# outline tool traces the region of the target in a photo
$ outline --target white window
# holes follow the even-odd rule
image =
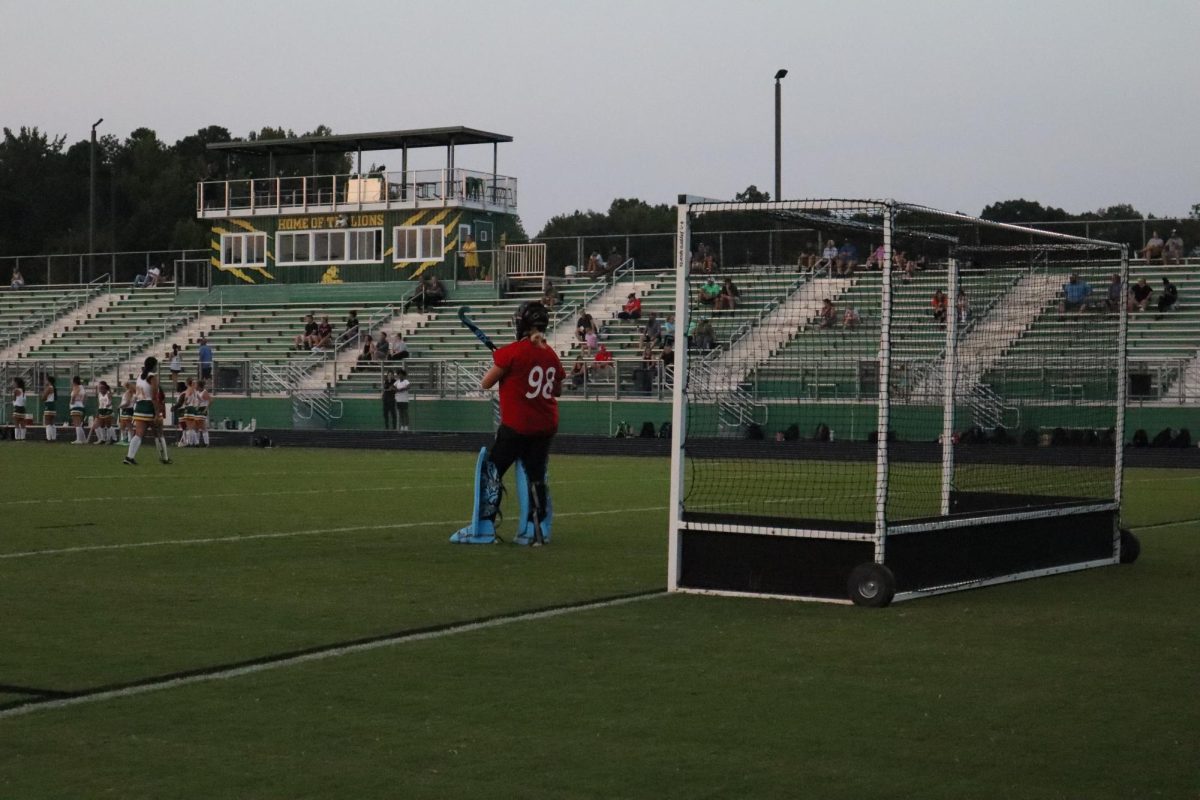
[[[296,265],[320,263],[380,263],[383,259],[383,228],[378,228],[364,229],[336,230],[276,234],[277,265]]]
[[[347,233],[349,242],[347,261],[354,262],[382,262],[383,246],[383,229],[367,229],[365,230],[352,230]]]
[[[243,234],[222,234],[221,259],[222,266],[266,266],[266,233],[245,233]]]
[[[395,262],[440,261],[444,259],[444,226],[407,226],[394,228],[394,253],[393,258]]]

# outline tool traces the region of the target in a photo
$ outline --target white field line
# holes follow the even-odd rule
[[[444,487],[443,483],[393,486],[389,485],[368,487],[304,489],[269,491],[194,494],[158,494],[115,496],[94,496],[28,499],[0,501],[0,506],[39,505],[119,501],[124,502],[199,500],[228,498],[363,493],[368,492],[388,492],[440,488]],[[588,484],[626,482],[629,478],[597,478],[555,481],[554,485]],[[660,480],[664,482],[668,479],[664,476]]]
[[[478,622],[466,623],[434,631],[402,634],[365,643],[357,644],[199,675],[167,679],[157,682],[41,702],[0,711],[0,719],[133,696],[205,682],[226,680],[266,671],[273,670],[406,644],[496,628],[512,624],[552,618],[587,611],[613,607],[665,596],[666,592],[648,594],[600,601],[588,604],[539,611]]]
[[[44,549],[0,554],[0,560],[101,551],[184,545],[216,544],[295,537],[361,532],[408,529],[435,526],[449,526],[460,525],[464,522],[462,517],[451,520],[445,520],[353,526],[226,536],[186,539],[176,539],[75,546],[62,548]],[[666,510],[666,506],[655,507],[610,509],[593,511],[558,513],[556,517],[581,517]]]

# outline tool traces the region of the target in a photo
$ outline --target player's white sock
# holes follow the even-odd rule
[[[50,423],[45,425],[45,437],[47,441],[56,441],[57,437],[57,430],[54,424]]]
[[[15,430],[15,440],[25,440],[25,429],[22,427],[16,427]]]
[[[129,439],[129,446],[127,454],[127,458],[134,459],[139,448],[142,442],[142,437],[134,435]]]
[[[202,434],[204,446],[208,446],[210,443],[209,433],[207,429],[205,429]]]
[[[76,442],[81,443],[85,443],[86,439],[83,426],[81,425],[75,426],[76,438]]]

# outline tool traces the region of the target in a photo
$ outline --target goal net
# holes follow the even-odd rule
[[[670,578],[673,588],[855,600],[850,573],[870,574],[874,588],[901,598],[1113,562],[1117,556],[1125,370],[1124,357],[1126,254],[1120,245],[997,223],[894,201],[820,200],[756,203],[684,202],[680,199],[676,257],[676,316],[690,346],[677,348]],[[704,232],[739,224],[811,229],[810,240],[781,242],[774,263],[715,263],[705,256]]]

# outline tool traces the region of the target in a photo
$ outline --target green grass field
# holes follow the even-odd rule
[[[11,716],[1,709],[23,700],[126,684],[452,623],[658,590],[665,586],[667,462],[658,459],[554,457],[551,471],[558,517],[551,547],[454,547],[445,540],[468,516],[472,455],[365,451],[215,449],[175,453],[176,464],[163,468],[148,449],[136,470],[120,466],[120,448],[49,446],[0,445],[0,718],[0,798],[750,798],[1115,798],[1200,796],[1200,616],[1191,595],[1200,569],[1200,472],[1130,469],[1125,520],[1137,528],[1144,548],[1139,563],[931,598],[878,611],[818,604],[654,595],[624,604],[502,624],[208,680]]]

